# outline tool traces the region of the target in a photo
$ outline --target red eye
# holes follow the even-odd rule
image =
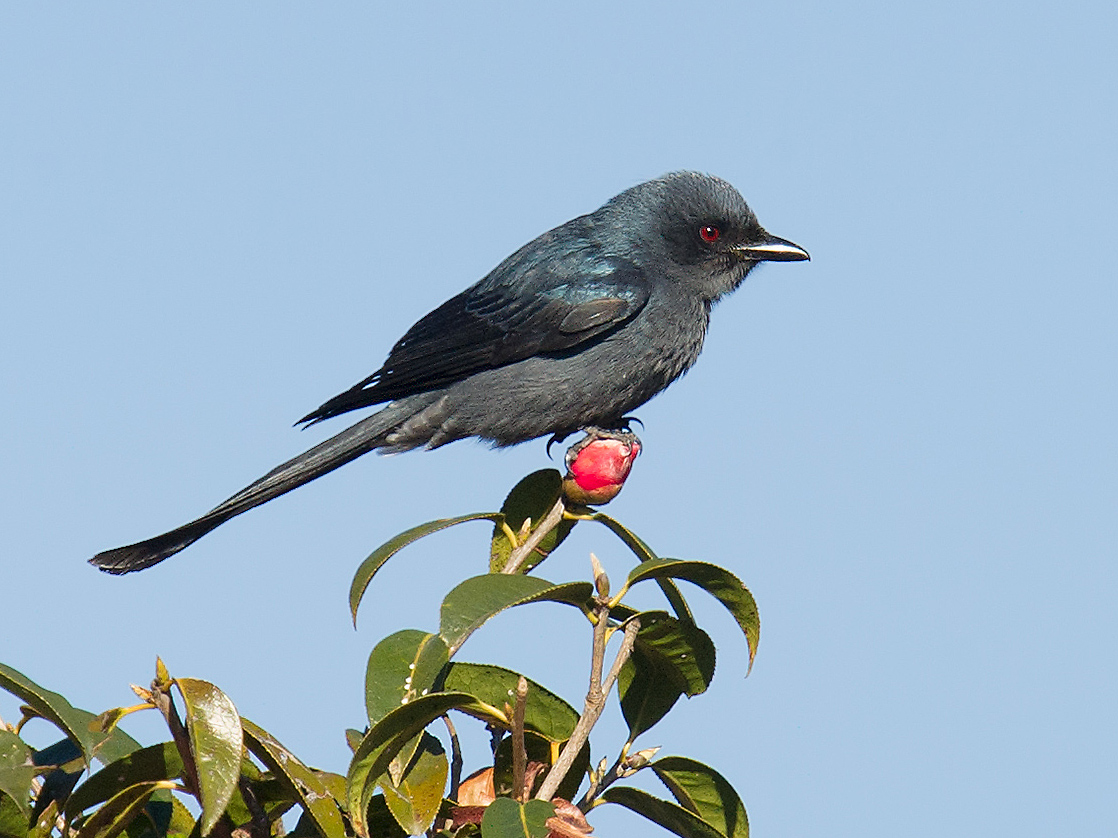
[[[720,236],[721,232],[717,226],[707,225],[700,228],[699,233],[700,237],[704,242],[711,243],[717,241]]]

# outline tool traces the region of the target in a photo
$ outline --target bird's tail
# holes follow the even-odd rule
[[[309,450],[282,464],[196,520],[153,538],[130,545],[102,552],[90,559],[90,563],[111,574],[123,574],[148,568],[177,553],[233,517],[296,488],[386,444],[386,438],[400,423],[415,411],[415,405],[406,405],[406,401],[394,403]]]

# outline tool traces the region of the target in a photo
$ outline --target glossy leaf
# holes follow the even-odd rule
[[[503,707],[506,702],[511,706],[515,704],[515,692],[520,674],[498,666],[455,662],[447,668],[445,677],[440,683],[439,689],[467,693],[492,706]],[[565,742],[570,736],[579,718],[578,712],[561,698],[535,682],[528,680],[529,687],[525,703],[525,726],[554,742]]]
[[[656,797],[636,788],[625,786],[614,786],[605,791],[600,799],[623,806],[683,838],[729,838],[716,828],[688,810],[674,803]]]
[[[501,521],[502,517],[500,513],[477,513],[451,518],[435,520],[412,528],[396,536],[378,548],[364,560],[358,569],[351,584],[349,599],[351,614],[355,625],[359,605],[367,587],[377,572],[389,559],[403,548],[425,536],[461,523],[478,520]]]
[[[0,727],[0,794],[6,795],[16,804],[24,819],[24,828],[31,813],[30,794],[33,779],[36,773],[36,768],[32,760],[31,748],[16,734]]]
[[[482,819],[481,830],[483,838],[547,838],[549,830],[545,822],[555,814],[554,804],[540,800],[531,800],[522,805],[515,800],[506,797],[496,799],[486,808]]]
[[[432,825],[442,803],[449,769],[449,764],[445,751],[437,738],[425,732],[420,735],[420,741],[417,751],[405,768],[399,782],[392,782],[387,774],[382,776],[380,785],[388,808],[401,827],[410,835],[421,835]]]
[[[374,724],[390,711],[428,692],[449,659],[449,651],[442,637],[415,630],[403,630],[382,640],[371,653],[366,671],[366,705],[370,724]],[[414,755],[421,739],[416,735],[397,755],[390,764],[389,771],[393,782],[399,782],[406,766]]]
[[[747,815],[740,798],[730,783],[718,772],[702,763],[683,757],[666,757],[652,763],[650,767],[669,789],[680,805],[688,809],[729,838],[749,838],[749,829]]]
[[[381,777],[398,751],[429,724],[440,716],[453,709],[474,713],[500,713],[495,708],[487,707],[468,694],[449,692],[439,692],[420,697],[395,709],[370,728],[357,749],[351,762],[347,776],[348,811],[354,828],[359,836],[368,838],[366,816],[371,799]]]
[[[113,796],[83,822],[77,833],[77,838],[113,838],[121,833],[142,810],[154,793],[159,790],[173,788],[176,784],[170,781],[154,781],[128,786]]]
[[[507,608],[532,602],[550,601],[573,605],[584,610],[594,592],[590,582],[576,582],[557,585],[534,576],[488,574],[464,580],[444,598],[440,613],[440,632],[453,654],[471,633],[494,615]]]
[[[641,625],[635,644],[636,650],[644,657],[655,662],[657,668],[663,676],[670,679],[690,698],[706,691],[714,675],[716,660],[715,646],[707,634],[691,622],[677,620],[663,612],[644,612],[640,615]]]
[[[144,783],[178,779],[182,776],[183,768],[181,757],[173,742],[166,742],[138,750],[106,766],[83,782],[66,801],[63,813],[70,822],[83,812],[107,800],[124,788]]]
[[[658,723],[672,708],[683,694],[682,690],[670,680],[659,678],[655,667],[642,661],[638,655],[635,661],[633,656],[623,665],[618,678],[618,690],[623,716],[629,728],[629,743]]]
[[[370,724],[375,724],[390,711],[425,693],[432,687],[449,658],[449,649],[441,636],[410,629],[397,632],[380,641],[371,652],[366,671],[366,708]]]
[[[296,799],[312,820],[323,838],[345,838],[345,828],[336,803],[323,780],[266,731],[247,719],[241,719],[246,746],[272,773]]]
[[[110,762],[138,748],[140,744],[122,731],[115,729],[108,733],[90,731],[90,724],[95,718],[94,714],[74,707],[61,695],[45,689],[10,667],[0,663],[0,687],[18,697],[41,717],[53,723],[81,748],[86,766],[95,755],[104,762]]]
[[[554,506],[561,494],[562,476],[556,469],[545,469],[530,474],[521,480],[510,492],[501,508],[505,524],[518,535],[525,521],[531,519],[531,530],[535,529],[538,524]],[[521,568],[521,572],[526,572],[536,566],[565,539],[575,524],[574,520],[563,520],[535,547],[535,554],[528,559]],[[490,572],[497,573],[504,568],[513,549],[505,529],[498,520],[494,527],[491,544]]]
[[[635,534],[615,519],[601,512],[596,512],[591,518],[595,521],[601,523],[613,532],[625,543],[641,562],[654,561],[659,559],[649,546]],[[682,620],[693,620],[693,616],[679,589],[670,578],[657,579],[658,584],[677,617]]]
[[[630,731],[629,742],[652,727],[666,715],[681,695],[693,696],[704,692],[713,676],[715,665],[715,647],[705,632],[688,622],[675,620],[664,612],[645,612],[640,615],[641,625],[632,654],[619,673],[618,686],[622,711]]]
[[[756,603],[750,592],[736,576],[723,568],[704,562],[669,559],[660,559],[643,563],[631,571],[628,578],[629,586],[648,579],[662,579],[666,578],[683,579],[702,588],[721,602],[730,612],[745,635],[749,649],[750,670],[755,656],[759,639],[759,617]]]
[[[177,678],[174,682],[179,688],[185,702],[187,727],[198,776],[202,815],[200,820],[202,836],[208,835],[228,805],[239,780],[243,739],[240,718],[231,700],[213,684],[199,679]]]

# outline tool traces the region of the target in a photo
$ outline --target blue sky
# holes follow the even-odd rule
[[[364,660],[375,641],[399,627],[434,627],[442,593],[484,566],[485,526],[444,534],[398,558],[368,594],[357,632],[347,622],[345,591],[359,560],[393,533],[427,519],[496,507],[519,476],[548,464],[542,441],[497,454],[467,442],[432,453],[366,459],[235,521],[151,572],[111,579],[83,563],[93,553],[179,525],[343,424],[297,432],[291,422],[375,369],[407,326],[531,238],[642,180],[676,169],[710,170],[737,185],[769,229],[810,249],[811,264],[765,265],[716,310],[704,355],[691,373],[639,412],[645,450],[623,495],[608,508],[664,555],[715,561],[735,569],[759,599],[763,636],[752,676],[732,622],[713,605],[699,613],[721,648],[715,685],[640,740],[714,764],[740,788],[756,835],[1110,834],[1115,791],[1118,492],[1114,241],[1118,112],[1113,4],[805,2],[767,5],[567,4],[550,9],[428,3],[421,9],[373,4],[7,5],[0,13],[0,245],[3,462],[0,471],[0,659],[91,710],[130,702],[127,683],[151,680],[156,653],[177,673],[218,682],[244,713],[321,768],[345,770],[344,727],[360,725]],[[467,657],[521,667],[576,703],[585,692],[585,645],[579,624],[559,608],[501,616],[468,644]],[[620,578],[628,559],[605,532],[584,531],[545,566],[548,579],[584,578],[590,549]],[[623,725],[608,710],[594,753],[611,755]],[[625,812],[603,812],[597,831],[620,835],[634,826]],[[131,730],[151,741],[159,728],[140,719]]]

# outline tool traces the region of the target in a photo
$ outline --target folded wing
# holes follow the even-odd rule
[[[368,378],[322,405],[299,422],[314,423],[352,410],[451,385],[481,371],[497,368],[539,355],[562,355],[604,338],[635,316],[647,303],[649,286],[638,267],[620,259],[608,257],[589,262],[583,261],[578,271],[556,270],[555,263],[523,273],[515,289],[500,284],[499,277],[489,277],[423,317],[396,343],[383,366]]]

